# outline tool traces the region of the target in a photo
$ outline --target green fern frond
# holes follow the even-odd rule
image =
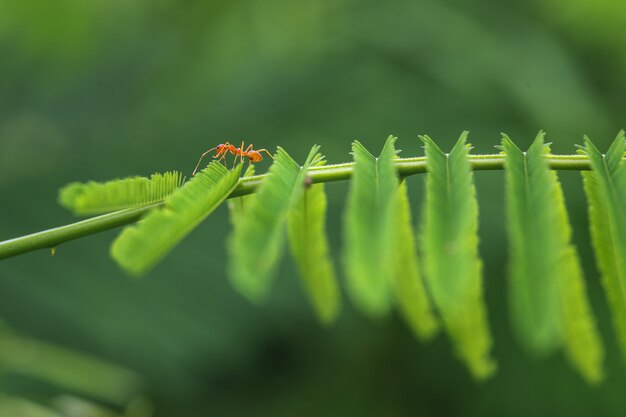
[[[326,199],[322,182],[352,179],[345,216],[344,262],[350,294],[358,308],[372,316],[384,316],[392,306],[398,308],[418,338],[429,339],[441,326],[446,330],[457,354],[477,380],[489,377],[497,367],[491,355],[492,343],[483,296],[482,267],[478,252],[478,212],[472,170],[506,169],[508,230],[511,247],[509,270],[512,321],[521,339],[533,353],[546,354],[559,348],[589,383],[602,380],[603,349],[588,300],[578,254],[571,242],[571,230],[559,180],[553,170],[564,169],[583,170],[585,190],[588,199],[592,241],[619,341],[626,360],[626,140],[621,131],[604,157],[587,137],[581,155],[551,155],[540,134],[526,154],[505,136],[502,143],[506,155],[470,155],[465,131],[449,154],[443,153],[429,137],[422,137],[427,157],[398,158],[394,149],[395,138],[390,136],[377,159],[358,142],[352,144],[354,163],[324,166],[315,146],[302,168],[280,147],[268,175],[254,176],[254,166],[248,166],[246,181],[238,182],[243,164],[230,171],[216,161],[180,189],[180,173],[155,174],[150,178],[132,178],[104,183],[71,184],[60,191],[59,202],[80,215],[133,207],[37,233],[0,242],[0,259],[44,248],[48,249],[77,238],[141,220],[136,226],[125,229],[111,247],[112,257],[126,270],[136,275],[147,271],[190,231],[230,195],[241,196],[228,201],[234,231],[228,240],[229,270],[234,286],[252,301],[266,297],[288,232],[291,249],[317,314],[323,322],[332,322],[339,312],[340,296],[324,230]],[[421,280],[406,187],[398,178],[428,171],[420,241],[425,271]],[[151,204],[164,198],[165,202],[158,208]],[[30,361],[23,366],[36,369]]]
[[[255,197],[248,206],[238,227],[234,228],[228,244],[229,254],[229,269],[232,283],[239,292],[253,301],[259,301],[266,297],[278,262],[283,252],[285,228],[288,212],[299,199],[303,190],[304,179],[309,166],[314,163],[314,158],[320,146],[313,146],[302,168],[279,146],[269,173],[260,187]]]
[[[307,184],[296,205],[288,213],[288,234],[291,253],[298,267],[299,272],[320,321],[326,324],[332,323],[336,318],[340,310],[341,303],[340,292],[336,278],[335,269],[329,255],[328,242],[325,227],[326,208],[327,204],[324,184]],[[318,154],[314,159],[318,161],[314,166],[321,166],[325,164],[322,156]]]
[[[522,152],[507,135],[503,135],[502,148],[505,152],[506,191],[507,197],[507,219],[510,249],[509,271],[510,295],[513,323],[522,341],[530,351],[540,355],[549,353],[560,346],[564,346],[569,359],[589,382],[598,382],[602,377],[603,350],[586,295],[583,274],[577,252],[571,243],[571,231],[561,187],[555,172],[550,170],[545,156],[550,152],[549,146],[544,143],[544,134],[540,133],[526,153]]]
[[[379,316],[385,314],[391,305],[391,283],[394,270],[393,259],[394,255],[392,246],[393,238],[393,224],[394,206],[398,181],[393,163],[396,153],[394,146],[396,138],[390,135],[377,159],[360,142],[354,141],[352,145],[352,152],[355,164],[345,214],[345,241],[344,258],[349,291],[357,307],[369,315]]]
[[[113,243],[111,250],[111,255],[125,270],[134,275],[139,275],[148,271],[220,204],[224,201],[237,185],[243,164],[240,164],[232,170],[226,169],[221,163],[212,162],[208,167],[196,175],[175,193],[171,195],[166,199],[164,207],[158,208],[151,212],[135,226],[126,227]]]
[[[466,143],[467,132],[463,132],[450,154],[446,156],[428,136],[420,136],[425,145],[428,168],[422,246],[424,257],[427,283],[446,329],[454,343],[458,354],[465,362],[475,378],[484,379],[493,374],[497,367],[490,355],[492,343],[482,291],[482,264],[478,256],[478,210],[471,168],[467,159],[469,147]]]
[[[415,239],[407,191],[406,181],[402,181],[398,187],[396,195],[396,203],[394,218],[394,252],[392,281],[396,299],[398,300],[399,308],[417,338],[423,340],[430,340],[437,332],[439,327],[422,277],[419,269]]]
[[[606,156],[602,155],[589,138],[585,137],[585,146],[580,150],[588,156],[592,167],[592,171],[582,173],[584,181],[584,187],[588,201],[591,236],[596,259],[602,276],[602,283],[612,311],[614,326],[625,358],[626,360],[626,163],[623,158],[626,147],[626,139],[622,130],[607,152]]]
[[[59,190],[58,202],[65,208],[71,211],[76,215],[89,215],[107,213],[122,209],[147,205],[163,200],[181,186],[183,180],[181,172],[172,171],[161,174],[157,173],[152,174],[150,178],[144,177],[133,177],[122,179],[118,179],[102,183],[92,181],[85,183],[71,183]]]

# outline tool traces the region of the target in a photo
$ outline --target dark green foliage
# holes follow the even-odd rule
[[[40,405],[35,402],[21,398],[5,395],[0,395],[0,415],[9,416],[41,417],[64,417],[55,411]]]
[[[0,354],[3,376],[18,375],[56,387],[66,394],[62,398],[57,396],[57,401],[51,402],[32,401],[14,396],[14,392],[0,393],[0,416],[14,417],[59,417],[69,415],[60,410],[69,409],[62,406],[79,405],[83,413],[99,411],[97,415],[116,416],[107,406],[120,409],[134,403],[133,407],[146,410],[150,408],[150,403],[144,398],[146,388],[142,379],[137,373],[101,359],[20,335],[11,328],[0,321]]]

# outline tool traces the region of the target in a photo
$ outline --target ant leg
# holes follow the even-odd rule
[[[245,150],[242,154],[242,159],[244,156],[248,156],[249,160],[250,161],[251,161],[249,157],[249,153],[252,149],[253,151],[253,144],[250,144]]]
[[[240,162],[243,163],[243,157],[247,155],[248,150],[251,149],[252,145],[249,145],[244,151],[244,143],[242,140],[241,145],[241,147],[237,149],[238,153],[237,155],[240,157]]]
[[[248,163],[249,163],[248,167],[250,167],[251,164],[252,166],[252,161],[248,155],[249,151],[253,149],[253,144],[250,144],[245,150],[241,152],[241,160],[243,163],[243,157],[246,156],[248,157]],[[242,144],[242,150],[243,148],[243,142]]]
[[[244,141],[242,141],[239,149],[238,150],[238,155],[240,158],[240,163],[243,163],[243,157],[245,153],[244,148]],[[235,163],[236,165],[236,160]]]
[[[234,145],[227,142],[226,148],[224,152],[229,152],[233,155],[235,156],[234,162],[235,164],[236,160],[237,153],[237,149]],[[225,161],[224,164],[227,168],[227,165]],[[234,163],[233,165],[234,168]]]
[[[274,159],[273,155],[266,149],[260,149],[256,151],[259,152],[263,152],[267,153],[268,156],[270,156],[270,158]]]
[[[227,167],[226,160],[227,153],[226,155],[227,150],[224,150],[222,153],[222,155],[218,161],[219,162],[223,161],[224,166]],[[217,156],[218,155],[214,156],[217,157]]]
[[[198,169],[202,160],[207,154],[216,149],[218,148],[214,147],[205,152],[201,155],[200,159],[197,164],[192,174],[192,176],[194,176]]]

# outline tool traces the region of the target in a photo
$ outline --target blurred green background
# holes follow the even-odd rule
[[[397,145],[405,156],[424,154],[416,135],[426,133],[447,149],[466,128],[477,153],[493,153],[501,132],[506,132],[525,148],[541,128],[547,131],[555,153],[573,153],[586,133],[603,148],[625,127],[626,7],[619,1],[572,2],[557,0],[521,2],[434,0],[384,2],[349,0],[180,1],[168,0],[0,0],[0,241],[74,221],[55,201],[58,188],[72,181],[99,180],[178,169],[189,176],[201,152],[225,140],[250,142],[271,149],[280,144],[301,162],[312,144],[320,144],[330,163],[348,161],[351,140],[360,139],[376,154],[389,134],[400,136]],[[455,357],[445,336],[426,346],[418,343],[398,316],[374,323],[357,314],[347,301],[338,323],[328,330],[317,324],[290,261],[285,258],[271,299],[265,306],[253,306],[232,290],[226,278],[224,242],[229,230],[226,207],[220,208],[149,275],[138,281],[125,276],[107,256],[115,230],[60,246],[54,258],[45,250],[0,262],[0,317],[19,334],[108,361],[140,374],[158,416],[591,416],[623,415],[626,404],[626,370],[620,359],[588,239],[586,208],[579,172],[561,172],[577,245],[582,255],[588,286],[607,351],[607,381],[590,389],[559,355],[538,361],[522,352],[509,327],[505,280],[506,245],[502,172],[478,172],[476,178],[481,214],[481,253],[484,259],[485,291],[500,369],[497,376],[484,384],[475,384]],[[0,392],[45,403],[68,389],[13,371],[0,359]],[[341,220],[348,183],[330,183],[328,228],[333,253],[341,253]],[[409,179],[414,218],[419,218],[424,177]]]

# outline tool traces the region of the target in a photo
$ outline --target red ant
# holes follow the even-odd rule
[[[241,162],[243,162],[243,157],[247,157],[251,163],[256,163],[262,161],[263,158],[260,152],[265,152],[272,158],[273,158],[272,154],[268,150],[264,149],[254,150],[251,143],[246,149],[242,151],[244,144],[243,140],[240,148],[237,148],[228,142],[219,145],[204,152],[201,156],[192,174],[193,177],[197,171],[203,158],[209,153],[214,150],[217,151],[213,157],[214,159],[220,157],[220,161],[225,159],[228,152],[236,156],[235,157],[234,164],[236,164],[237,157],[240,157]]]

